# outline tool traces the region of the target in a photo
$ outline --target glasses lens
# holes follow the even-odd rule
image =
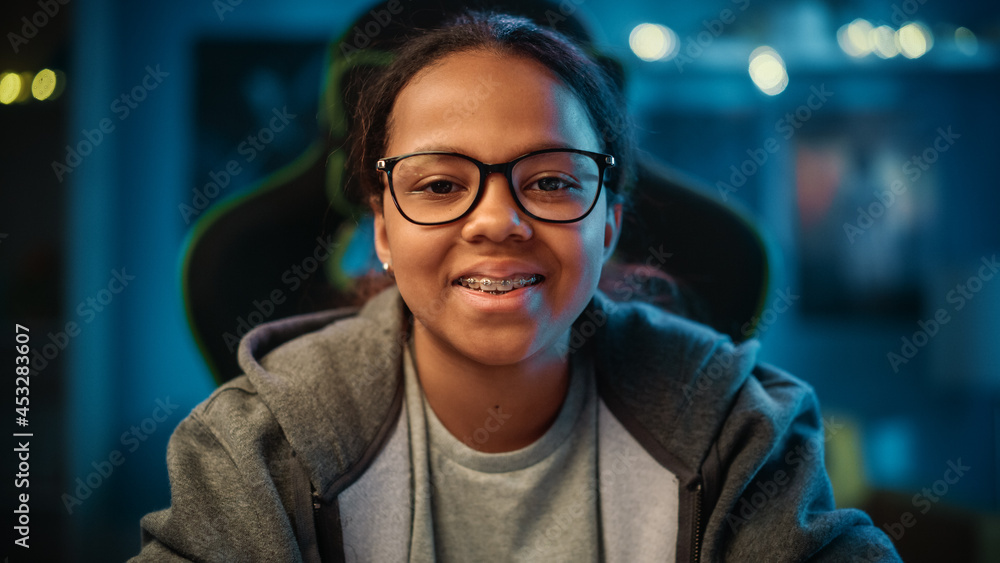
[[[447,222],[456,219],[466,211],[474,200],[479,184],[479,169],[474,163],[460,157],[448,155],[425,154],[407,157],[398,162],[392,171],[392,183],[397,202],[405,215],[414,221],[425,223]]]
[[[539,218],[557,221],[572,221],[580,218],[589,210],[596,200],[601,179],[598,164],[589,156],[567,152],[548,152],[531,156],[518,162],[513,169],[512,176],[516,193],[524,208]]]

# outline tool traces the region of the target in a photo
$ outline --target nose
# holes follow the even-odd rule
[[[476,206],[465,219],[462,231],[463,238],[467,240],[487,239],[496,242],[502,242],[508,239],[528,240],[533,234],[531,225],[518,206],[503,174],[494,173],[487,176],[482,188],[483,192]]]

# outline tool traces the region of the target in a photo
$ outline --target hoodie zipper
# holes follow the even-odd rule
[[[694,494],[695,496],[693,506],[693,528],[691,544],[692,563],[698,563],[700,559],[701,541],[702,496],[702,484],[699,480],[694,486]]]
[[[314,539],[318,550],[320,554],[320,560],[321,562],[324,555],[322,546],[324,545],[323,534],[327,531],[322,527],[321,514],[321,499],[319,493],[313,488],[312,493],[313,520],[315,537]]]
[[[318,491],[312,490],[312,501],[314,520],[315,540],[317,549],[320,557],[319,561],[343,561],[343,551],[337,551],[330,537],[331,530],[329,528],[328,523],[322,517],[322,502]]]

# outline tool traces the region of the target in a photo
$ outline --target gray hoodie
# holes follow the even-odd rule
[[[405,439],[401,355],[404,338],[404,307],[397,291],[390,288],[359,310],[329,311],[266,324],[250,332],[241,343],[238,358],[246,374],[221,386],[176,428],[167,451],[173,505],[141,519],[143,551],[132,561],[365,561],[366,546],[345,544],[344,523],[364,517],[378,526],[378,541],[399,544],[403,561],[411,524],[412,487],[407,463],[387,464],[392,444]],[[800,380],[756,361],[756,343],[737,346],[710,329],[643,304],[617,304],[598,293],[574,325],[568,352],[587,352],[593,359],[600,400],[626,434],[614,439],[620,450],[630,444],[677,485],[674,491],[639,490],[648,499],[669,492],[670,521],[676,522],[676,561],[756,562],[829,561],[900,561],[889,540],[862,511],[836,510],[823,462],[824,426],[812,388]],[[636,559],[609,546],[628,546],[637,533],[621,519],[606,518],[601,524],[603,561]],[[602,514],[624,514],[629,508],[620,503],[653,480],[630,481],[631,491],[601,493]],[[367,503],[345,502],[366,487]],[[372,466],[391,468],[374,480]]]

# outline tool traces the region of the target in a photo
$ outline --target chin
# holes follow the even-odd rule
[[[548,350],[555,350],[556,341],[542,340],[539,334],[532,331],[512,327],[508,329],[483,331],[471,330],[455,335],[446,335],[445,339],[458,354],[476,363],[486,366],[507,366],[542,358]]]
[[[528,359],[538,352],[539,347],[533,341],[525,339],[509,339],[492,333],[488,335],[468,334],[468,340],[455,347],[460,354],[477,363],[489,366],[515,365]]]

